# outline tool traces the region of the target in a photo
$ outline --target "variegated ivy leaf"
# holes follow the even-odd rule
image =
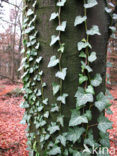
[[[88,42],[84,42],[80,41],[82,42],[78,42],[77,47],[78,47],[78,51],[80,51],[85,48],[88,47],[91,49],[92,48],[90,44]]]
[[[36,47],[35,45],[35,49],[39,49],[40,45],[40,43],[37,43]]]
[[[32,16],[30,15],[34,14],[34,11],[30,9],[27,11],[27,16]]]
[[[88,65],[86,65],[84,61],[81,61],[82,67],[82,68],[87,70],[88,72],[92,72],[93,71],[91,67]]]
[[[111,13],[112,11],[112,9],[107,7],[105,7],[105,11],[108,13]]]
[[[42,94],[40,89],[39,89],[36,95],[39,96],[43,95]]]
[[[65,21],[64,21],[60,24],[62,25],[57,26],[56,30],[61,31],[65,31],[67,22]]]
[[[37,3],[37,1],[34,1],[33,5],[31,6],[35,7]]]
[[[48,155],[51,155],[49,156],[54,155],[60,155],[61,153],[61,148],[57,146],[53,146],[52,148],[48,153]]]
[[[68,96],[68,94],[64,93],[64,94],[58,97],[57,100],[58,101],[63,102],[61,103],[66,104],[66,99]]]
[[[91,52],[90,56],[88,56],[88,61],[92,63],[93,62],[97,59],[96,52]]]
[[[36,63],[38,63],[39,64],[43,58],[42,57],[41,55],[40,57],[36,59]]]
[[[109,2],[108,5],[114,8],[115,6],[116,5],[111,2]]]
[[[98,128],[101,132],[106,133],[107,130],[112,128],[112,124],[114,124],[112,122],[108,120],[109,119],[104,116],[102,115],[104,114],[101,114],[98,119],[99,124],[98,122]]]
[[[57,126],[55,122],[51,122],[51,124],[48,128],[47,130],[48,130],[50,134],[52,134],[61,129],[59,128],[58,124]]]
[[[85,89],[86,93],[96,94],[95,93],[93,86],[89,85],[86,89],[86,91]]]
[[[64,121],[63,120],[64,116],[63,115],[59,115],[57,118],[57,123],[58,121],[63,128],[64,125]]]
[[[66,1],[67,0],[62,0],[59,2],[57,2],[57,6],[61,7],[65,5]]]
[[[44,113],[44,117],[47,118],[49,117],[49,111],[47,111]]]
[[[35,28],[36,27],[32,26],[30,27],[26,29],[25,28],[24,34],[27,34],[34,30]]]
[[[49,18],[50,21],[56,19],[59,15],[58,11],[56,14],[54,11],[51,15],[50,20]]]
[[[88,9],[89,8],[91,8],[97,5],[97,3],[98,5],[97,0],[88,0],[86,4],[84,4],[84,7]]]
[[[91,85],[95,87],[99,86],[102,82],[102,78],[100,74],[98,73],[97,73],[94,78],[95,79],[91,80]]]
[[[53,88],[53,95],[56,95],[60,89],[60,85],[55,83],[52,83],[52,88],[53,86],[52,90]]]
[[[60,44],[60,49],[59,47],[58,52],[63,53],[64,53],[64,48],[65,44],[63,43],[64,44]]]
[[[97,102],[96,100],[95,105],[97,107],[100,112],[104,110],[109,103],[109,101],[106,96],[105,96],[103,92],[100,92],[96,97]]]
[[[65,80],[66,75],[67,71],[67,68],[63,68],[62,70],[57,72],[55,76],[63,80]]]
[[[75,126],[79,125],[83,123],[88,123],[88,121],[87,117],[86,117],[82,115],[80,115],[80,112],[76,110],[73,110],[72,113],[71,118],[69,124],[69,126]]]
[[[114,26],[110,26],[109,28],[112,32],[116,32],[116,27]]]
[[[74,26],[76,26],[83,23],[85,20],[86,22],[87,17],[85,16],[81,17],[83,16],[77,16],[75,19]]]
[[[56,58],[56,56],[52,56],[50,59],[50,61],[48,65],[48,68],[56,66],[59,62],[59,59]]]
[[[51,37],[51,41],[50,46],[54,45],[56,42],[60,40],[59,36],[53,35]]]
[[[85,131],[85,129],[84,128],[80,128],[77,127],[70,129],[67,135],[67,140],[72,141],[74,143],[79,140],[81,136]]]
[[[89,102],[93,102],[93,95],[90,93],[85,93],[84,89],[82,87],[78,87],[78,89],[75,95],[77,101],[76,106],[81,106],[87,104]]]
[[[101,35],[101,33],[99,31],[99,27],[97,25],[93,25],[91,29],[89,31],[88,29],[86,33],[88,34],[86,35]]]

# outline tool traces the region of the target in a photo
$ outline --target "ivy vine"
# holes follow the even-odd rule
[[[84,150],[84,143],[92,151],[92,146],[99,148],[101,143],[101,147],[109,147],[109,135],[107,132],[108,129],[112,128],[112,122],[107,119],[104,115],[105,109],[108,114],[112,113],[109,107],[111,106],[110,102],[105,93],[101,92],[97,94],[95,93],[96,87],[100,86],[102,82],[102,78],[100,73],[96,73],[94,77],[90,76],[93,72],[92,63],[98,59],[95,51],[92,51],[92,46],[89,39],[95,35],[101,35],[98,25],[93,25],[89,30],[88,26],[88,22],[87,11],[98,5],[97,0],[84,0],[83,8],[84,10],[84,15],[78,15],[75,19],[74,23],[74,27],[78,27],[84,24],[85,32],[85,38],[78,42],[76,46],[79,53],[79,57],[81,61],[81,71],[79,74],[79,81],[77,91],[74,97],[76,100],[76,108],[72,110],[71,117],[69,121],[69,130],[63,133],[62,130],[64,126],[64,117],[62,114],[61,109],[62,105],[66,104],[66,100],[69,95],[63,92],[63,83],[67,75],[67,68],[62,68],[62,57],[65,52],[65,44],[61,37],[61,33],[65,32],[67,25],[67,21],[61,21],[61,14],[62,10],[66,4],[68,0],[58,0],[56,4],[57,8],[57,12],[53,12],[50,17],[50,22],[57,20],[58,24],[56,28],[56,35],[52,35],[51,38],[50,46],[54,46],[57,43],[59,47],[55,56],[51,56],[47,69],[57,67],[58,71],[54,74],[57,79],[57,82],[53,82],[52,85],[53,96],[56,101],[54,104],[51,104],[51,108],[48,111],[47,105],[49,104],[49,100],[44,95],[44,89],[47,85],[43,80],[43,76],[44,72],[41,68],[41,64],[43,64],[43,57],[41,56],[40,43],[37,39],[39,34],[38,30],[36,27],[36,22],[37,18],[36,13],[36,8],[38,5],[38,1],[25,0],[23,27],[23,31],[24,41],[23,39],[24,48],[21,53],[24,53],[24,57],[22,61],[22,65],[20,69],[24,69],[24,73],[22,78],[24,85],[24,101],[20,106],[26,110],[22,122],[23,124],[27,123],[27,129],[28,147],[36,153],[36,156],[39,156],[41,150],[45,151],[43,155],[45,156],[54,155],[60,155],[67,156],[71,155],[76,156],[80,156],[91,155],[91,151],[87,152],[86,150],[82,155],[82,151]],[[96,123],[92,125],[89,122],[93,120],[92,109],[94,106],[100,113]],[[96,126],[99,132],[99,139],[97,140],[94,139],[94,135],[92,127]],[[51,123],[48,124],[48,118],[51,118],[51,114],[56,112],[57,114],[56,121],[51,119]],[[105,9],[109,14],[112,10],[111,9],[106,7]],[[113,19],[117,19],[117,14],[111,15]],[[116,28],[111,26],[110,28],[112,31]],[[34,126],[34,130],[30,130],[32,125]],[[110,94],[107,90],[108,97],[110,97]],[[57,136],[54,135],[56,132]]]

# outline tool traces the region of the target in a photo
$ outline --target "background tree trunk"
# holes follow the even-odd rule
[[[74,27],[74,23],[75,17],[79,15],[83,15],[83,1],[73,0],[68,0],[62,11],[61,15],[62,21],[67,21],[67,26],[66,31],[62,34],[61,38],[63,43],[65,43],[65,52],[62,57],[62,68],[66,67],[68,68],[67,75],[65,81],[63,81],[63,93],[67,93],[70,95],[69,96],[65,105],[62,105],[62,113],[64,116],[64,122],[65,124],[63,130],[64,131],[68,130],[69,127],[68,124],[71,114],[71,109],[75,108],[76,104],[76,102],[74,96],[77,90],[78,86],[78,75],[81,71],[80,67],[81,67],[79,56],[79,52],[77,50],[77,42],[81,41],[85,36],[85,29],[83,25],[76,27]],[[54,68],[47,68],[49,61],[51,56],[56,55],[57,55],[57,46],[50,47],[49,44],[50,44],[51,36],[58,33],[55,31],[57,24],[57,22],[49,22],[49,19],[52,12],[56,12],[56,2],[52,0],[40,0],[39,2],[38,0],[39,6],[39,7],[36,12],[37,16],[38,16],[38,20],[36,24],[36,27],[39,31],[39,39],[41,47],[39,54],[40,55],[44,58],[42,63],[41,68],[44,72],[43,80],[47,83],[47,89],[44,90],[44,94],[49,100],[49,107],[54,103],[56,102],[54,96],[53,98],[52,89],[52,82],[56,82],[58,80],[56,79],[55,78],[55,74],[58,70],[57,67],[53,69]],[[92,77],[96,73],[100,73],[102,76],[103,82],[100,87],[96,88],[96,93],[100,92],[101,91],[105,92],[105,85],[106,63],[106,56],[108,37],[108,28],[109,20],[104,10],[105,6],[105,2],[104,0],[98,1],[98,5],[88,10],[88,29],[90,29],[92,25],[98,25],[100,29],[100,31],[102,35],[100,36],[94,36],[90,37],[89,41],[93,47],[92,51],[96,51],[98,59],[93,63],[92,67],[94,71]],[[93,108],[93,115],[94,117],[92,123],[96,123],[97,119],[99,113],[96,108]],[[56,121],[56,114],[50,118],[48,122],[51,121]],[[35,130],[33,124],[32,124],[30,128],[30,132],[36,131]],[[43,156],[44,152],[40,150],[40,155]],[[96,135],[97,128],[94,128],[95,133]],[[95,138],[99,136],[95,135]],[[37,140],[38,142],[38,138],[37,136]],[[37,148],[40,149],[40,147]]]

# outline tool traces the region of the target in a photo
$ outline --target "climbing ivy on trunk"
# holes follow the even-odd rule
[[[112,113],[109,107],[111,106],[109,99],[103,91],[97,92],[97,88],[103,83],[102,73],[93,70],[93,65],[98,59],[98,51],[95,51],[94,45],[90,43],[90,39],[96,36],[101,36],[100,27],[94,23],[89,27],[89,17],[88,13],[98,5],[98,0],[86,0],[82,1],[81,9],[83,10],[83,14],[78,14],[75,18],[73,24],[72,29],[82,30],[84,33],[83,38],[75,44],[76,56],[80,62],[80,73],[75,70],[77,77],[76,90],[74,94],[67,91],[64,87],[65,82],[71,77],[74,79],[69,73],[71,66],[64,65],[63,61],[67,59],[66,54],[67,49],[64,37],[66,35],[68,24],[67,20],[63,20],[62,13],[67,8],[67,0],[57,0],[54,6],[55,10],[51,14],[47,21],[51,23],[54,34],[50,35],[50,42],[48,40],[42,40],[43,33],[39,32],[40,24],[44,19],[38,19],[38,13],[42,8],[40,4],[44,4],[44,0],[24,0],[24,5],[23,34],[24,38],[23,42],[24,46],[22,53],[24,53],[24,57],[22,61],[22,67],[24,71],[22,78],[24,85],[24,101],[20,106],[26,110],[22,122],[23,124],[27,123],[27,129],[28,147],[35,152],[35,156],[50,156],[48,155],[72,156],[91,155],[92,147],[97,148],[110,146],[107,130],[112,128],[112,122],[107,119],[104,114],[105,109],[110,114]],[[66,122],[66,113],[64,106],[68,104],[70,96],[73,95],[72,99],[74,99],[72,109],[69,110],[69,121]],[[48,59],[48,50],[45,55],[42,53],[44,46],[50,46],[55,53]],[[93,113],[94,109],[98,112],[98,115],[96,121]],[[52,71],[52,79],[49,80],[48,71]],[[97,128],[97,132],[98,140],[95,136],[94,128]],[[51,99],[49,99],[47,92],[50,88],[49,95],[51,95]],[[107,7],[105,10],[110,13],[111,12]],[[50,34],[50,28],[48,25],[48,34]],[[72,35],[68,37],[72,42]],[[66,87],[72,86],[69,82]],[[113,15],[114,20],[117,15]],[[45,11],[46,15],[46,7],[44,7]],[[113,26],[109,28],[113,30]],[[88,152],[85,148],[88,147]],[[43,64],[45,65],[43,70]],[[91,122],[95,120],[95,123]]]

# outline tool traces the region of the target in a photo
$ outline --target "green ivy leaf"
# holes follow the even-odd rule
[[[103,92],[100,92],[96,97],[97,101],[95,103],[96,108],[97,107],[100,112],[104,110],[109,103],[109,101],[105,95],[104,96]]]
[[[75,126],[79,125],[83,123],[88,123],[88,121],[86,117],[82,115],[80,115],[80,112],[76,110],[73,110],[72,113],[71,118],[69,124],[69,126]]]
[[[65,31],[67,22],[65,21],[64,21],[60,24],[62,25],[57,26],[56,30],[61,31]]]
[[[58,12],[56,13],[54,12],[51,14],[50,21],[55,19],[59,16]]]
[[[90,56],[88,56],[88,61],[92,63],[93,62],[97,59],[96,52],[91,52]]]
[[[67,68],[63,68],[62,70],[57,72],[55,76],[63,80],[65,80],[66,75],[67,71]]]
[[[51,41],[50,46],[54,45],[56,42],[60,40],[59,36],[53,35],[51,37]]]
[[[91,85],[95,87],[98,87],[102,82],[102,78],[100,74],[98,73],[97,73],[94,78],[95,79],[91,80]]]
[[[86,94],[87,93],[95,94],[94,88],[90,85],[86,88],[85,92],[86,90]]]
[[[101,35],[101,33],[99,31],[99,27],[97,25],[93,25],[91,29],[89,31],[88,29],[86,33],[88,34],[86,35]]]
[[[51,124],[48,128],[47,130],[48,130],[50,134],[52,134],[61,129],[59,128],[58,124],[57,126],[55,122],[51,122]]]
[[[89,79],[88,78],[88,77],[81,74],[79,74],[79,84],[81,84]]]
[[[57,99],[57,101],[59,101],[63,103],[64,104],[66,104],[66,99],[68,96],[68,94],[64,93],[62,94],[64,95],[59,96]]]
[[[86,9],[91,8],[97,5],[98,4],[96,0],[88,0],[86,5],[85,3],[84,6]]]
[[[83,61],[81,61],[82,67],[82,68],[87,70],[89,73],[93,71],[91,67],[89,65],[85,65],[87,64]]]
[[[55,139],[58,140],[65,148],[66,144],[66,137],[62,135],[60,135]]]
[[[101,145],[103,145],[103,147],[107,147],[110,148],[110,142],[109,137],[109,133],[105,133],[101,132],[99,133],[101,138],[100,141]]]
[[[85,48],[88,47],[91,49],[92,48],[90,44],[88,42],[84,42],[80,41],[82,42],[78,42],[77,47],[78,47],[78,51],[80,51]]]
[[[52,83],[53,95],[56,95],[60,89],[60,85],[55,83]]]
[[[84,58],[86,58],[87,57],[85,53],[82,51],[79,56],[79,57]]]
[[[72,141],[74,143],[79,140],[81,136],[85,131],[85,129],[84,128],[80,128],[77,127],[70,129],[67,135],[67,140]]]
[[[61,150],[60,147],[56,146],[54,146],[48,153],[48,155],[57,155],[61,154]]]
[[[50,61],[48,65],[48,68],[56,66],[59,62],[59,59],[56,58],[56,56],[52,56],[50,59]]]
[[[98,122],[98,128],[101,132],[106,133],[107,130],[112,128],[112,124],[114,124],[110,121],[104,116],[102,115],[104,114],[101,114],[98,119],[99,124]]]
[[[64,125],[64,121],[63,120],[64,116],[63,115],[59,115],[57,118],[57,123],[58,121],[63,128]]]
[[[64,48],[65,44],[63,43],[64,44],[60,44],[60,49],[59,47],[58,52],[64,53]]]
[[[61,7],[65,5],[66,1],[67,0],[62,0],[59,2],[57,2],[57,6]]]
[[[84,89],[80,87],[78,87],[78,89],[75,95],[77,101],[76,106],[80,106],[84,105],[88,102],[93,102],[93,95],[88,93],[85,93]]]
[[[34,14],[34,11],[31,9],[30,8],[27,12],[27,16],[32,16],[30,15]]]
[[[86,116],[89,121],[92,119],[92,114],[90,110],[86,110],[86,113],[83,115]]]
[[[36,59],[36,63],[38,63],[39,64],[43,58],[40,56],[40,57]]]
[[[77,16],[75,19],[74,26],[76,26],[83,23],[85,20],[86,22],[87,17],[85,16],[81,17],[83,16]]]

